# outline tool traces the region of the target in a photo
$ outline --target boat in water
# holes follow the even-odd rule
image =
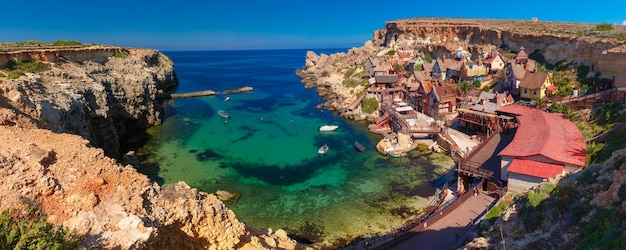
[[[329,146],[326,144],[325,144],[318,149],[318,154],[321,155],[326,154],[327,150],[328,152]]]
[[[230,101],[230,97],[225,97],[224,100],[226,102]]]
[[[339,127],[336,125],[323,125],[318,128],[320,132],[333,131],[335,130]]]
[[[218,114],[223,118],[225,119],[229,119],[230,118],[229,114],[226,111],[222,110],[218,110]]]
[[[354,146],[358,151],[363,152],[366,150],[365,146],[364,146],[360,143],[357,141],[355,141],[354,144]]]
[[[398,158],[406,156],[406,153],[398,150],[394,150],[396,151],[391,151],[387,153],[387,156],[391,157]]]

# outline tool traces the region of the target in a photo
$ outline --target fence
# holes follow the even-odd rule
[[[369,249],[382,250],[390,249],[393,247],[423,231],[428,230],[428,225],[432,225],[449,214],[474,195],[472,192],[466,192],[447,202],[443,203],[445,196],[442,196],[442,191],[448,188],[446,184],[446,187],[437,193],[437,199],[433,199],[427,210],[415,219],[408,222],[396,229],[392,233],[381,236],[359,240],[347,247],[342,249],[351,250]],[[477,185],[482,185],[484,181],[482,181]],[[476,222],[476,219],[471,222]]]

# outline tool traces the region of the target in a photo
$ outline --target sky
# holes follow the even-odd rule
[[[432,17],[528,20],[535,16],[541,21],[577,22],[597,24],[608,23],[619,25],[626,24],[626,0],[606,0],[584,1],[563,0],[539,1],[535,0],[517,1],[505,0],[495,1],[487,0],[461,1],[457,0],[439,1],[415,0],[411,1],[331,0],[300,1],[296,0],[271,0],[261,1],[239,0],[150,0],[109,0],[105,1],[73,0],[30,0],[20,1],[10,0],[2,3],[2,13],[0,17],[0,42],[73,40],[81,42],[143,48],[153,48],[165,51],[188,50],[302,49],[359,47],[373,38],[374,31],[384,29],[386,22],[406,18]]]

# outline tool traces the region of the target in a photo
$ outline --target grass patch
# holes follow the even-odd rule
[[[362,111],[367,114],[372,114],[378,107],[378,102],[376,98],[371,97],[369,98],[364,98],[362,102]]]
[[[485,219],[489,221],[493,224],[498,217],[509,207],[509,204],[503,201],[500,201],[498,204],[488,211],[489,212],[485,215]]]

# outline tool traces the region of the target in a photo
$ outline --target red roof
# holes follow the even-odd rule
[[[552,178],[559,174],[563,174],[564,166],[555,164],[552,164],[530,160],[515,159],[511,162],[509,167],[508,172],[543,178],[545,179]]]
[[[498,111],[513,109],[508,107],[515,107],[516,111],[520,111],[526,109],[526,114],[519,115],[517,118],[520,125],[512,142],[500,152],[500,156],[510,156],[516,158],[521,158],[535,156],[539,155],[564,164],[570,164],[575,166],[584,167],[586,162],[586,152],[587,148],[582,134],[575,125],[562,114],[558,113],[549,113],[539,110],[517,105],[511,105],[498,109]]]
[[[524,115],[528,114],[533,111],[537,111],[537,109],[530,108],[526,106],[519,105],[513,104],[514,105],[503,106],[497,109],[496,111],[501,112],[518,115]]]

